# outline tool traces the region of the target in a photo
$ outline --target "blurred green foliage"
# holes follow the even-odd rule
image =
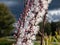
[[[3,36],[9,35],[9,32],[14,29],[13,25],[11,25],[15,22],[15,18],[14,17],[6,5],[2,4],[0,4],[0,37]]]
[[[56,22],[51,22],[51,23],[47,21],[45,25],[44,32],[44,33],[48,35],[53,34],[54,34],[55,37],[55,30],[59,35],[60,33],[60,21]],[[42,22],[38,24],[40,27],[40,33],[43,27],[43,23]]]
[[[8,37],[4,37],[0,38],[0,45],[11,45],[16,42],[13,40],[15,40],[14,37],[10,36],[6,36]]]

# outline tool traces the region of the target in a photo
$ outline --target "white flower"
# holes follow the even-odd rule
[[[36,7],[35,10],[35,12],[38,12],[39,11],[39,7]]]
[[[42,18],[37,18],[35,24],[35,25],[39,24],[42,20]]]
[[[48,0],[48,3],[51,3],[52,0]]]
[[[29,12],[27,18],[28,22],[29,21],[33,18],[35,14],[31,12]]]
[[[46,4],[44,4],[43,7],[44,9],[48,9],[48,3]]]
[[[34,34],[37,34],[39,29],[39,26],[33,26]]]
[[[31,34],[28,34],[27,36],[28,40],[31,36]]]
[[[21,20],[21,24],[17,23],[19,24],[15,26],[18,28],[20,24],[21,25],[19,33],[20,33],[19,38],[18,36],[17,44],[15,45],[34,45],[34,40],[36,40],[36,37],[35,37],[39,30],[39,26],[37,24],[41,22],[43,19],[42,19],[46,12],[45,10],[49,9],[48,8],[48,3],[52,2],[51,1],[51,0],[46,1],[48,0],[41,0],[43,5],[43,8],[41,10],[39,9],[41,5],[38,4],[40,4],[39,1],[40,0],[34,0],[33,4],[34,3],[34,5],[33,5],[27,10],[29,10],[26,14],[28,15],[25,15],[25,22],[23,22],[23,20],[21,18],[20,22]],[[34,15],[35,17],[36,14],[31,11],[39,12],[38,13],[35,19]],[[21,42],[25,39],[27,39],[27,41],[25,42]],[[28,33],[28,31],[29,30],[32,32]],[[24,23],[24,27],[23,26]],[[21,17],[22,18],[22,15]],[[30,29],[30,27],[31,27],[31,28]]]
[[[37,5],[39,0],[35,0],[34,3],[36,5]]]
[[[28,27],[29,21],[25,21],[24,26],[25,29],[29,28]]]
[[[36,38],[35,35],[31,36],[30,40],[31,39],[32,40],[36,40]]]
[[[31,40],[26,41],[29,43],[31,43]]]
[[[34,9],[33,5],[32,4],[31,11],[35,10]]]
[[[26,45],[26,43],[23,43],[23,45]]]
[[[35,21],[36,20],[31,20],[30,23],[34,25]]]
[[[18,41],[16,45],[22,45],[21,41]]]

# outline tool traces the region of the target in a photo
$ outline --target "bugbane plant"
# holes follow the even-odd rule
[[[16,44],[14,45],[34,45],[34,40],[36,40],[36,37],[35,37],[39,30],[39,26],[37,24],[41,22],[43,20],[43,16],[47,14],[48,6],[51,1],[52,0],[25,0],[25,7],[23,12],[20,16],[18,23],[18,25],[16,26],[18,30],[19,31],[15,34],[16,36],[15,35],[16,40]]]

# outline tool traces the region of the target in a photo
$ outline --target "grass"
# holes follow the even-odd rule
[[[34,45],[40,45],[40,43],[38,42],[34,42]]]
[[[45,40],[46,44],[48,39],[48,45],[60,45],[60,44],[58,44],[60,41],[60,35],[57,35],[57,39],[54,38],[56,37],[52,37],[52,36],[48,38],[46,35],[47,38]],[[14,40],[13,37],[2,37],[4,38],[0,38],[0,45],[12,45],[12,43],[16,42],[11,40]],[[34,45],[40,45],[40,41],[36,41],[35,40]]]
[[[6,37],[2,37],[4,38],[0,38],[0,45],[13,45],[11,44],[15,42],[14,41],[9,41],[9,39],[12,40],[10,38]]]

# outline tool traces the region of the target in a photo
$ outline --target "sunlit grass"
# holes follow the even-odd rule
[[[34,42],[34,45],[40,45],[40,43],[38,42]]]
[[[55,37],[50,35],[49,37],[47,36],[46,35],[44,41],[45,39],[45,45],[48,45],[46,44],[51,45],[60,45],[60,35],[56,35],[57,38],[55,38]],[[9,37],[2,37],[4,38],[0,38],[0,45],[12,45],[12,43],[16,42],[11,40],[15,40],[13,38]],[[35,45],[40,45],[40,39],[39,41],[35,41],[34,44]]]

